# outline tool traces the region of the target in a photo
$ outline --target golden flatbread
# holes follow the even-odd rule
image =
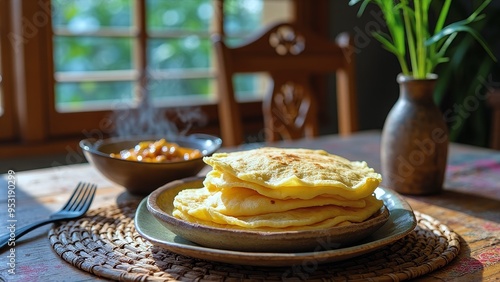
[[[190,210],[188,206],[178,205],[174,211],[173,216],[195,223],[213,227],[227,228],[249,230],[269,231],[316,230],[365,221],[378,211],[383,206],[383,202],[373,197],[367,198],[367,204],[365,208],[349,208],[332,205],[317,207],[313,207],[296,209],[284,212],[270,213],[262,215],[250,216],[228,216],[214,210],[202,207],[198,210],[194,211]]]
[[[330,154],[322,150],[292,149],[272,148],[267,147],[259,149],[229,153],[217,153],[209,157],[204,157],[204,161],[213,167],[213,171],[207,175],[206,181],[211,183],[219,189],[231,187],[243,187],[255,190],[262,194],[281,199],[293,198],[304,199],[309,199],[322,195],[336,195],[348,199],[359,199],[371,195],[381,182],[381,176],[372,169],[367,166],[366,162],[352,162],[344,158]]]
[[[212,169],[207,175],[204,184],[210,191],[214,192],[223,189],[229,189],[235,187],[241,187],[254,190],[262,195],[277,199],[299,199],[308,200],[319,196],[328,197],[335,197],[352,200],[356,200],[364,198],[372,194],[374,190],[378,185],[374,187],[370,185],[362,186],[356,189],[345,189],[340,187],[324,186],[309,187],[305,186],[292,186],[282,187],[281,189],[269,188],[263,186],[255,183],[244,181],[230,174]]]
[[[295,149],[265,148],[229,153],[217,153],[203,160],[214,168],[205,178],[203,188],[182,190],[174,199],[174,216],[191,222],[227,228],[260,230],[310,230],[330,227],[365,221],[378,211],[384,204],[373,195],[381,180],[381,176],[363,162],[353,162],[322,150]]]
[[[197,189],[187,189],[180,192],[174,201],[174,206],[182,206],[186,207],[191,215],[208,210],[212,210],[225,215],[234,216],[246,216],[259,215],[278,212],[283,212],[295,209],[319,206],[333,205],[341,207],[364,208],[366,205],[366,199],[353,200],[349,200],[336,197],[317,197],[309,200],[295,199],[291,199],[285,200],[270,198],[260,194],[253,190],[239,187],[227,188],[212,193],[207,187]]]

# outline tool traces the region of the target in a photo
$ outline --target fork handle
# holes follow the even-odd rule
[[[15,235],[11,242],[11,247],[14,247],[17,240],[24,235],[29,232],[41,226],[57,221],[57,219],[52,219],[48,219],[39,221],[16,229],[14,233]],[[2,249],[9,244],[11,237],[12,232],[10,232],[0,236],[0,249]]]

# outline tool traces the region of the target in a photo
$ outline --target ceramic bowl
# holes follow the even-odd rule
[[[132,148],[141,141],[153,141],[165,138],[169,142],[177,143],[180,146],[201,150],[203,156],[211,155],[221,147],[222,141],[219,137],[203,134],[194,134],[189,136],[167,137],[156,136],[148,137],[113,138],[99,140],[93,139],[85,139],[80,141],[80,146],[87,160],[101,173],[110,180],[126,188],[130,193],[138,195],[147,195],[159,187],[174,180],[196,175],[205,165],[201,157],[194,159],[171,162],[153,163],[125,160],[111,157],[110,153],[117,153],[123,150]]]
[[[334,249],[346,247],[370,235],[383,225],[389,219],[389,211],[385,206],[371,218],[363,222],[340,227],[334,227],[326,229],[310,231],[297,231],[267,232],[217,228],[188,222],[172,216],[174,197],[183,189],[203,187],[203,177],[197,177],[173,181],[152,192],[147,199],[147,209],[162,225],[177,235],[202,246],[218,249],[253,252],[296,252],[317,251],[327,249]]]

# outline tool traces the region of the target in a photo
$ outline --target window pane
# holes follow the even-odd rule
[[[154,39],[149,41],[148,48],[148,64],[153,69],[182,69],[203,68],[208,69],[211,64],[210,60],[211,60],[210,54],[211,44],[209,40],[195,35],[191,35],[186,37],[178,39],[174,38],[160,39]]]
[[[53,10],[52,17],[54,27],[64,27],[75,33],[82,32],[95,31],[102,27],[128,27],[132,25],[132,0],[52,0],[52,6]]]
[[[133,82],[121,81],[119,82],[91,82],[69,83],[57,83],[55,88],[56,100],[56,109],[61,112],[87,110],[92,108],[99,109],[110,108],[110,102],[114,101],[127,102],[133,102]]]
[[[157,30],[162,30],[166,31],[171,30],[202,31],[208,32],[210,24],[212,20],[213,14],[212,0],[147,0],[147,25],[148,29]]]
[[[228,37],[228,44],[233,45],[241,43],[241,39],[255,33],[263,27],[269,24],[280,21],[292,21],[292,2],[288,0],[224,0],[224,28],[225,32]]]
[[[280,21],[290,21],[292,14],[292,2],[288,0],[224,0],[224,28],[227,36],[226,41],[229,46],[235,46],[241,44],[245,39],[254,34],[269,24]],[[253,75],[243,74],[234,76],[234,86],[236,94],[239,100],[245,100],[262,97],[268,89],[270,82],[269,76],[262,74]]]
[[[56,71],[80,71],[103,70],[120,70],[132,68],[132,39],[122,38],[107,38],[85,37],[70,37],[54,36],[54,58]]]
[[[198,79],[180,79],[158,80],[150,81],[148,88],[148,92],[153,99],[177,96],[201,96],[208,97],[213,91],[213,80],[206,78],[200,78]]]
[[[135,68],[133,55],[135,38],[124,37],[123,28],[130,28],[134,25],[133,12],[136,0],[52,0],[53,10],[52,17],[53,27],[56,34],[53,38],[54,69],[58,73],[56,78],[64,78],[62,82],[57,82],[54,90],[57,111],[72,111],[97,110],[111,107],[110,101],[133,101],[134,82],[129,81],[120,76],[119,81],[113,81],[116,76],[129,75],[124,73],[120,74],[116,72],[109,73],[89,73],[95,71],[116,71],[131,70]],[[105,82],[91,81],[88,76],[93,77],[99,76]],[[84,36],[75,36],[82,32],[92,32],[92,35]]]
[[[249,31],[253,31],[261,25],[264,5],[262,0],[225,0],[224,3],[224,27],[225,31],[228,36],[239,33],[244,33]]]
[[[262,73],[260,74],[236,74],[233,79],[234,88],[236,95],[239,100],[246,100],[259,97],[263,97],[266,92],[270,90],[269,88],[271,85],[271,80],[268,74]]]

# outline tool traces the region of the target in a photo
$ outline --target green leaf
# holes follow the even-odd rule
[[[444,26],[446,19],[448,15],[452,0],[445,0],[445,2],[444,2],[435,27],[434,33],[438,33]]]
[[[389,51],[393,53],[398,56],[400,53],[399,49],[391,42],[387,35],[384,34],[379,32],[377,32],[372,34],[375,39],[382,43],[383,47],[387,49]]]
[[[384,16],[388,33],[377,33],[373,35],[382,45],[386,49],[397,56],[403,71],[411,73],[416,77],[425,77],[427,73],[432,72],[437,65],[449,61],[445,56],[447,50],[455,39],[457,33],[462,32],[470,34],[486,51],[491,58],[496,61],[495,57],[479,33],[469,25],[485,18],[483,11],[493,0],[486,0],[481,3],[470,16],[463,20],[444,26],[450,12],[452,0],[441,0],[437,20],[432,33],[428,28],[432,28],[429,22],[429,10],[433,0],[400,0],[396,1],[386,0],[349,0],[349,6],[360,4],[358,15],[363,14],[370,3],[378,6]],[[411,64],[411,72],[407,67],[407,59]]]
[[[360,9],[358,13],[360,16],[363,12],[364,14],[364,11],[370,2],[371,1],[367,0],[365,1],[361,4],[361,5]]]
[[[430,38],[426,43],[429,45],[434,43],[454,33],[463,32],[468,33],[473,36],[476,40],[480,44],[490,57],[492,59],[497,63],[497,59],[490,49],[481,35],[474,29],[469,26],[460,24],[457,22],[446,27],[437,34]]]
[[[437,54],[437,56],[444,56],[445,54],[445,53],[458,34],[459,33],[454,33],[450,35],[442,45],[439,50]]]
[[[415,22],[415,14],[413,10],[408,7],[406,0],[401,0],[401,9],[403,12],[404,25],[406,30],[406,36],[409,54],[410,56],[410,62],[413,70],[418,69],[418,64],[415,41],[414,29],[412,23]]]
[[[485,0],[475,11],[475,12],[471,14],[472,15],[468,17],[473,19],[475,18],[489,5],[492,0]]]
[[[360,17],[364,12],[366,8],[371,1],[372,0],[350,0],[349,3],[350,6],[353,6],[359,3],[360,2],[362,2],[358,11],[358,17]]]
[[[367,0],[350,0],[349,3],[350,6],[354,6],[354,5],[358,4],[358,3],[363,1],[368,2]]]

